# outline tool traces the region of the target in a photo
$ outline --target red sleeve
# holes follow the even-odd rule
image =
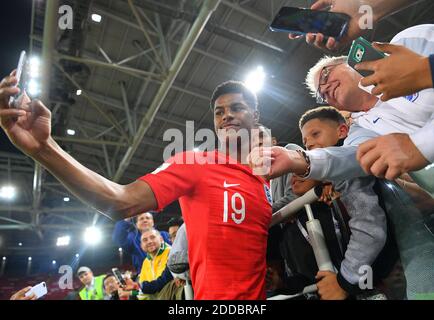
[[[186,153],[181,153],[169,159],[153,172],[137,179],[147,182],[153,192],[157,202],[157,211],[161,210],[168,205],[182,196],[192,193],[199,182],[201,175],[199,171],[202,166],[195,163],[193,164],[186,164],[182,161]]]

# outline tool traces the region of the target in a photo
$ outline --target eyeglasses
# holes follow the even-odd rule
[[[316,94],[316,102],[319,104],[326,104],[327,102],[326,98],[322,92],[321,94],[321,86],[327,84],[328,80],[330,74],[332,69],[338,65],[337,63],[336,65],[332,65],[326,66],[322,68],[320,73],[319,82]]]

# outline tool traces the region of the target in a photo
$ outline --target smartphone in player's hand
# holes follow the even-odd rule
[[[112,272],[115,277],[117,280],[121,285],[121,286],[125,287],[126,286],[126,282],[118,268],[112,268]]]
[[[356,64],[367,61],[372,61],[381,59],[387,56],[383,52],[379,51],[372,46],[370,42],[363,38],[359,37],[353,41],[353,42],[348,55],[348,63],[353,69]],[[364,77],[371,75],[374,71],[366,70],[355,70],[358,72]]]
[[[270,30],[290,33],[300,35],[304,35],[308,33],[320,33],[327,37],[332,37],[339,41],[346,33],[350,19],[350,16],[343,13],[338,13],[326,11],[313,10],[309,9],[292,7],[282,7],[274,19],[270,26]]]
[[[35,294],[36,298],[39,299],[45,295],[47,294],[47,287],[45,282],[42,282],[35,286],[34,286],[27,292],[25,294],[26,297],[30,296],[33,294]]]
[[[16,86],[20,89],[19,93],[15,95],[10,97],[9,102],[9,106],[14,108],[18,108],[20,102],[25,92],[24,85],[23,86],[24,80],[25,70],[27,66],[27,58],[26,53],[25,51],[21,51],[20,56],[16,70],[15,78],[16,77],[17,78],[17,82]]]

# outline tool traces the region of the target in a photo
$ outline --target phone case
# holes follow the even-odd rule
[[[381,59],[385,57],[384,53],[373,48],[370,42],[361,37],[360,37],[353,41],[353,42],[348,55],[348,63],[353,69],[356,64],[361,62],[368,61],[373,61]],[[365,77],[370,75],[374,72],[371,71],[361,70],[362,71],[357,70],[361,75]]]
[[[326,38],[333,37],[338,41],[344,36],[347,31],[350,18],[349,16],[343,13],[339,13],[323,11],[309,10],[311,9],[292,7],[282,7],[274,18],[269,27],[270,30],[274,32],[287,32],[297,35],[304,35],[308,32],[316,33],[317,31],[311,30],[312,28],[316,30],[323,28],[327,28],[322,31],[320,31]],[[293,14],[294,17],[298,16],[299,21],[299,28],[301,28],[300,23],[305,28],[307,23],[311,26],[307,29],[311,31],[301,31],[285,25],[281,22],[279,22],[282,17],[286,17],[289,14]],[[284,10],[297,10],[299,11],[297,15],[293,13],[288,13]],[[335,30],[339,23],[342,23],[339,29]],[[340,34],[335,34],[337,30]],[[333,17],[335,20],[331,21]]]
[[[126,283],[122,276],[121,272],[117,268],[113,268],[112,271],[112,272],[117,280],[120,284],[125,285]]]
[[[33,293],[36,295],[37,299],[38,299],[47,294],[47,289],[46,284],[45,282],[41,282],[41,283],[31,288],[25,295],[25,296],[29,296]]]
[[[21,82],[22,74],[26,64],[26,53],[25,51],[21,51],[19,60],[16,71],[17,85],[15,85],[21,89]],[[15,102],[19,99],[22,94],[22,92],[18,94],[9,98],[9,105],[15,108],[16,108],[16,104]]]

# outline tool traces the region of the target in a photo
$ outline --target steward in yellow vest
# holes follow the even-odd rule
[[[86,267],[80,267],[77,272],[78,277],[84,286],[79,292],[79,297],[80,295],[81,300],[104,300],[103,280],[106,275],[94,276],[90,268]]]

